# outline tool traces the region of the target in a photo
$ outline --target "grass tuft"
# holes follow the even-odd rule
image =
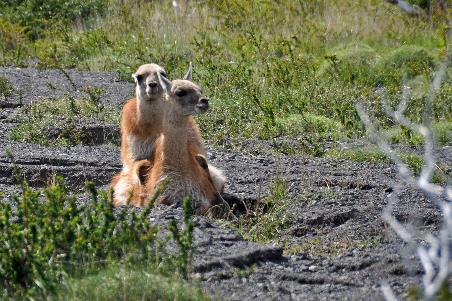
[[[71,278],[67,280],[62,289],[58,291],[57,296],[69,301],[84,300],[110,301],[121,300],[155,300],[170,301],[211,300],[202,291],[199,287],[173,276],[165,276],[161,274],[151,272],[150,270],[140,265],[132,266],[125,266],[115,265],[101,270],[95,274],[81,278]]]
[[[2,98],[7,99],[7,97],[12,96],[14,91],[14,88],[8,79],[4,77],[0,77],[0,96],[2,96]]]
[[[24,114],[19,117],[19,123],[11,132],[11,138],[15,140],[48,146],[70,146],[79,144],[94,145],[98,139],[104,142],[115,142],[116,138],[114,133],[103,133],[104,137],[96,138],[96,133],[87,130],[85,127],[94,121],[98,123],[111,124],[115,125],[119,123],[120,114],[118,110],[114,108],[105,106],[101,103],[98,97],[101,90],[97,88],[86,88],[89,95],[89,99],[76,100],[72,97],[57,100],[52,99],[36,102],[22,110]]]
[[[238,231],[246,239],[258,242],[268,242],[278,238],[283,230],[290,226],[291,222],[291,218],[287,210],[287,205],[290,198],[289,198],[287,190],[287,183],[284,182],[277,178],[273,182],[271,194],[264,198],[263,202],[260,204],[256,204],[256,207],[250,209],[246,216],[241,216],[238,222]]]

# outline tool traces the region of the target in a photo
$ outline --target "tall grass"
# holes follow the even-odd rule
[[[231,138],[295,136],[279,125],[278,120],[290,119],[292,114],[321,116],[341,125],[345,136],[352,137],[361,136],[364,131],[354,108],[354,102],[358,99],[363,101],[379,116],[383,116],[375,89],[385,85],[394,101],[403,82],[413,83],[429,80],[435,63],[444,55],[446,46],[444,18],[438,13],[438,18],[416,17],[409,16],[395,6],[383,1],[366,0],[354,1],[241,1],[237,0],[215,1],[175,1],[179,4],[176,10],[170,1],[128,1],[110,0],[100,14],[73,22],[62,30],[60,22],[48,27],[46,35],[40,39],[32,40],[23,28],[6,15],[0,19],[10,29],[0,37],[10,45],[0,49],[0,64],[25,64],[28,58],[37,58],[41,67],[56,67],[119,71],[127,80],[140,63],[155,62],[165,66],[171,78],[179,78],[190,60],[194,63],[195,80],[203,85],[207,94],[214,100],[212,112],[199,118],[203,132],[213,143],[220,143]],[[452,110],[447,104],[452,81],[448,78],[434,107],[436,120],[451,122]],[[320,129],[313,133],[296,133],[301,139],[319,143],[335,139]],[[410,118],[419,119],[425,100],[424,92],[408,108]],[[389,126],[389,120],[383,120]]]

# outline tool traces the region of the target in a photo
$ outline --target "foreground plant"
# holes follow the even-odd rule
[[[81,283],[87,276],[97,280],[95,275],[101,272],[99,277],[105,278],[108,272],[102,272],[120,268],[126,271],[135,271],[134,278],[139,277],[138,272],[154,274],[162,279],[176,271],[184,275],[191,260],[185,250],[191,250],[193,228],[188,209],[185,211],[186,230],[178,232],[179,236],[173,236],[179,243],[180,237],[184,237],[184,250],[171,254],[165,251],[166,240],[157,239],[159,228],[149,222],[148,216],[153,204],[138,212],[134,209],[122,208],[117,215],[112,211],[111,196],[104,192],[99,193],[91,183],[87,185],[92,201],[80,204],[75,196],[69,194],[61,178],[56,176],[54,180],[46,189],[32,190],[24,181],[22,185],[22,193],[13,197],[9,202],[0,202],[0,289],[0,295],[3,299],[28,297],[37,298],[44,298],[61,294],[65,286],[73,291],[74,283]],[[184,284],[180,283],[177,287],[184,288]],[[168,294],[168,300],[174,295]]]
[[[447,282],[450,277],[452,269],[452,259],[450,247],[452,242],[452,186],[448,185],[443,186],[432,183],[432,177],[436,167],[434,147],[434,137],[431,124],[432,105],[446,76],[447,69],[452,57],[452,53],[449,47],[445,62],[437,72],[433,80],[427,101],[423,124],[417,124],[410,121],[405,115],[410,96],[408,87],[404,86],[401,100],[395,111],[383,97],[383,106],[387,115],[399,124],[422,136],[424,143],[423,165],[418,177],[413,172],[375,127],[371,119],[361,104],[356,106],[361,119],[365,125],[370,136],[380,148],[397,166],[400,180],[395,186],[388,205],[383,212],[383,218],[403,241],[415,247],[419,259],[424,271],[422,278],[422,295],[425,300],[434,300],[443,289],[447,290]],[[398,194],[406,184],[423,192],[433,204],[435,204],[441,213],[442,225],[438,233],[428,233],[423,242],[418,239],[419,234],[399,222],[392,214],[393,205],[398,201]],[[397,300],[395,294],[387,283],[383,283],[382,288],[386,300]]]

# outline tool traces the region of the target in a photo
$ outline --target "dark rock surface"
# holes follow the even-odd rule
[[[246,241],[233,230],[205,217],[194,217],[196,224],[193,275],[210,294],[229,300],[381,300],[382,296],[379,287],[384,279],[401,295],[408,287],[420,284],[420,267],[412,251],[407,248],[382,221],[381,215],[397,177],[393,167],[385,164],[360,163],[346,160],[303,157],[292,155],[274,155],[268,142],[244,141],[241,151],[208,148],[208,157],[213,164],[225,170],[228,180],[226,192],[237,198],[248,200],[260,200],[271,192],[272,181],[277,178],[286,182],[292,201],[286,210],[291,219],[290,226],[279,235],[277,246]],[[16,89],[15,95],[0,100],[0,189],[7,197],[16,191],[13,174],[14,166],[19,167],[33,186],[42,186],[53,173],[63,175],[71,189],[78,192],[83,188],[85,180],[93,180],[99,187],[107,187],[112,175],[121,169],[118,145],[104,145],[65,147],[46,147],[10,140],[9,133],[16,123],[14,116],[23,106],[42,99],[62,97],[68,93],[77,98],[84,97],[83,86],[97,86],[104,89],[101,102],[119,107],[133,93],[133,84],[118,80],[115,73],[66,71],[72,82],[60,71],[11,68],[0,68],[0,76],[6,77]],[[413,220],[421,231],[437,230],[439,217],[436,208],[420,193],[407,187],[402,192],[393,214],[401,221]],[[182,219],[180,208],[159,206],[153,211],[152,218],[158,221]],[[441,151],[444,161],[451,162],[452,152],[449,146]]]

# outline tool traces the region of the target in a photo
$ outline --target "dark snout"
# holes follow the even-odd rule
[[[196,108],[201,112],[199,113],[203,113],[208,110],[209,106],[209,99],[205,97],[201,97],[198,101]]]
[[[151,82],[147,85],[151,88],[156,88],[158,86],[157,82]]]
[[[155,81],[151,81],[147,83],[146,92],[149,96],[158,94],[160,91],[158,83]]]

